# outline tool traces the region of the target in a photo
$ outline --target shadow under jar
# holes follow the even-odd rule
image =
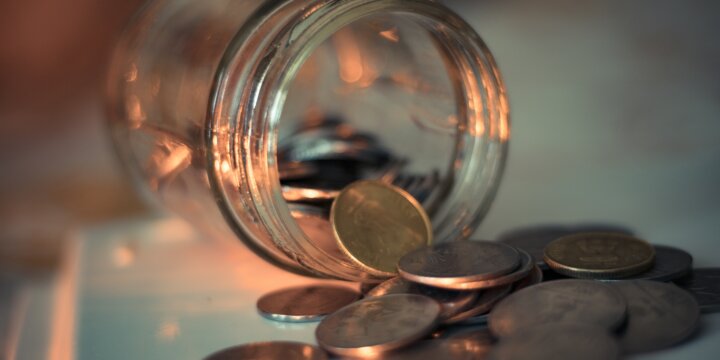
[[[108,91],[111,131],[117,151],[142,191],[204,230],[220,238],[240,239],[255,253],[274,264],[293,272],[356,281],[378,280],[326,244],[319,244],[316,236],[298,221],[284,196],[279,173],[281,145],[304,127],[331,117],[339,132],[350,129],[392,155],[401,174],[435,174],[421,201],[432,222],[435,241],[451,241],[470,237],[491,204],[503,171],[510,133],[505,90],[490,52],[470,26],[445,7],[430,0],[277,1],[185,0],[159,0],[148,3],[124,32],[116,50],[109,75]],[[356,174],[360,178],[379,178],[392,171],[381,168]],[[398,186],[409,188],[418,182],[406,181]],[[328,133],[318,132],[320,140]]]

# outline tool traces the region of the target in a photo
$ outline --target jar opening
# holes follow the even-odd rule
[[[236,176],[244,177],[252,190],[229,201],[235,214],[250,207],[264,230],[255,234],[269,249],[273,245],[287,257],[322,275],[352,280],[373,279],[338,252],[328,220],[318,204],[329,201],[335,191],[355,179],[380,179],[406,189],[422,203],[431,218],[436,240],[444,241],[466,238],[472,233],[493,199],[503,167],[509,137],[507,107],[503,87],[489,51],[469,26],[446,8],[431,1],[362,0],[349,2],[320,1],[313,7],[298,9],[277,9],[269,17],[281,19],[270,42],[260,41],[254,68],[240,67],[220,76],[237,77],[236,82],[224,80],[229,87],[217,94],[236,101],[236,112],[230,112],[228,144],[235,155]],[[215,135],[222,129],[217,121],[212,128]],[[303,193],[308,190],[323,190],[321,194]],[[218,174],[221,184],[228,174]],[[221,110],[227,104],[215,102]]]

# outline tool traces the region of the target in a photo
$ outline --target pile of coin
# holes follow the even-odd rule
[[[661,349],[680,343],[696,332],[701,312],[720,311],[720,269],[692,269],[692,256],[681,249],[651,244],[634,236],[633,232],[623,227],[594,224],[525,228],[504,233],[497,241],[458,241],[434,243],[430,221],[420,202],[439,184],[438,175],[411,176],[401,173],[405,162],[384,149],[371,137],[332,119],[301,127],[279,146],[279,167],[284,196],[296,221],[317,246],[328,253],[343,257],[375,279],[387,279],[379,283],[360,284],[360,292],[347,287],[320,285],[282,289],[262,296],[257,303],[258,314],[273,321],[294,322],[320,321],[315,331],[318,346],[289,342],[264,342],[237,346],[212,354],[208,359],[260,358],[275,359],[380,358],[385,359],[618,359],[625,355]]]
[[[421,359],[555,359],[559,358],[618,359],[624,355],[661,349],[680,343],[696,332],[701,312],[717,311],[720,307],[720,269],[691,269],[692,258],[682,250],[651,245],[627,234],[600,232],[564,235],[546,245],[543,257],[556,261],[546,274],[558,269],[564,274],[581,278],[543,281],[543,273],[528,251],[501,242],[461,241],[437,244],[409,251],[396,263],[399,275],[379,284],[365,285],[363,294],[346,288],[322,286],[286,289],[263,296],[258,302],[258,309],[263,316],[276,321],[310,321],[322,319],[315,331],[319,346],[300,353],[298,348],[312,346],[308,344],[277,342],[246,344],[255,351],[268,346],[278,359],[323,359],[330,355],[341,358]],[[242,354],[250,350],[240,345],[217,353],[222,355],[232,351]],[[676,279],[679,285],[649,279],[660,280]]]

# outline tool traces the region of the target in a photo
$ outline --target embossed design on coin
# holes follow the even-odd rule
[[[398,277],[396,277],[380,284],[366,294],[366,298],[375,297],[393,294],[415,294],[427,296],[434,299],[440,304],[442,309],[440,318],[445,319],[449,318],[470,307],[478,297],[478,292],[472,291],[458,291],[435,288],[410,282]]]
[[[431,243],[432,235],[430,220],[420,204],[403,190],[381,182],[364,180],[356,182],[343,189],[332,204],[330,217],[336,239],[343,251],[369,273],[378,276],[391,276],[395,274],[398,260],[408,252]]]
[[[646,242],[631,236],[615,233],[580,233],[559,238],[550,243],[545,249],[545,261],[551,269],[564,275],[581,278],[622,278],[640,273],[648,269],[652,266],[655,255],[654,248]]]
[[[325,352],[318,348],[309,344],[285,341],[275,341],[271,342],[261,342],[245,344],[224,349],[207,356],[204,360],[226,360],[249,359],[273,359],[296,360],[327,360],[328,358]]]
[[[692,295],[673,284],[642,280],[617,282],[613,284],[624,296],[628,305],[628,314],[627,325],[620,338],[620,344],[625,351],[633,353],[657,350],[671,346],[689,337],[698,326],[700,313],[699,307]]]
[[[703,313],[720,312],[720,268],[699,268],[693,270],[689,276],[678,281],[678,285],[692,294],[698,302]]]
[[[523,329],[542,324],[553,323],[586,323],[601,327],[608,330],[615,329],[624,321],[626,313],[626,303],[622,295],[615,289],[610,286],[596,281],[569,279],[538,284],[521,290],[508,296],[493,308],[489,317],[489,328],[496,336],[501,337],[509,336]]]
[[[544,360],[571,359],[596,360],[609,360],[620,359],[621,351],[617,341],[608,333],[607,329],[589,324],[543,324],[529,329],[525,329],[509,337],[503,337],[488,355],[488,360],[523,360],[527,359]]]
[[[690,273],[692,269],[693,258],[690,254],[683,250],[669,246],[655,245],[655,259],[652,267],[647,271],[634,275],[620,279],[604,279],[604,281],[642,280],[667,281],[678,279]]]
[[[517,250],[505,244],[483,241],[454,241],[415,250],[402,257],[398,263],[398,270],[401,276],[409,280],[427,285],[448,288],[458,288],[456,284],[496,278],[509,273],[517,268],[521,260]]]
[[[423,337],[432,331],[439,318],[441,309],[437,302],[425,296],[410,294],[396,294],[362,300],[349,305],[326,317],[318,326],[315,333],[319,345],[330,352],[342,356],[371,356],[405,346]]]
[[[304,286],[283,289],[269,293],[261,297],[257,303],[257,309],[262,316],[271,320],[287,322],[303,322],[319,320],[325,316],[353,302],[359,298],[359,294],[356,292],[347,288],[338,286]]]
[[[545,270],[549,269],[544,260],[544,249],[549,243],[558,238],[576,233],[585,232],[605,232],[620,233],[628,235],[633,235],[632,230],[622,226],[607,224],[599,224],[591,223],[589,224],[557,225],[542,225],[528,226],[517,228],[504,232],[498,237],[498,241],[524,250],[532,255],[540,269]]]

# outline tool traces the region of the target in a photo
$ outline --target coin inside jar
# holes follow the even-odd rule
[[[549,323],[587,323],[609,330],[615,329],[621,325],[625,319],[627,306],[624,298],[618,291],[610,286],[596,281],[568,279],[543,283],[525,288],[508,296],[493,308],[488,319],[489,327],[493,334],[499,337],[509,336],[523,329],[538,325]]]
[[[410,195],[401,189],[378,181],[362,180],[349,185],[343,189],[332,204],[330,218],[336,239],[342,251],[370,274],[387,277],[395,275],[398,261],[402,256],[411,251],[430,244],[432,240],[432,233],[430,221],[422,206]]]
[[[327,360],[328,358],[325,352],[318,348],[309,344],[285,341],[273,341],[271,342],[261,342],[245,344],[224,349],[214,353],[204,358],[206,360],[226,360],[249,359],[273,359],[296,360]]]
[[[373,356],[408,345],[430,333],[438,321],[441,309],[439,304],[434,300],[425,296],[412,294],[396,294],[361,300],[345,307],[326,317],[318,326],[316,330],[316,338],[320,346],[330,352],[342,356]]]
[[[307,286],[286,288],[266,294],[257,301],[257,309],[262,316],[271,320],[287,322],[300,322],[317,321],[360,298],[358,293],[346,287],[326,286]]]
[[[635,353],[657,350],[671,346],[689,337],[698,328],[700,313],[698,303],[689,293],[673,284],[644,280],[616,282],[612,285],[622,293],[628,304],[628,314],[627,325],[620,337],[620,344],[625,351]]]
[[[418,249],[403,256],[398,263],[398,271],[403,278],[427,285],[453,289],[458,288],[459,284],[496,278],[509,273],[517,268],[521,259],[516,249],[505,244],[483,241],[455,241]]]
[[[654,248],[648,243],[632,236],[616,233],[579,233],[556,239],[545,248],[545,261],[552,270],[564,275],[579,278],[599,279],[604,278],[621,278],[637,274],[646,271],[652,266],[655,255]]]

